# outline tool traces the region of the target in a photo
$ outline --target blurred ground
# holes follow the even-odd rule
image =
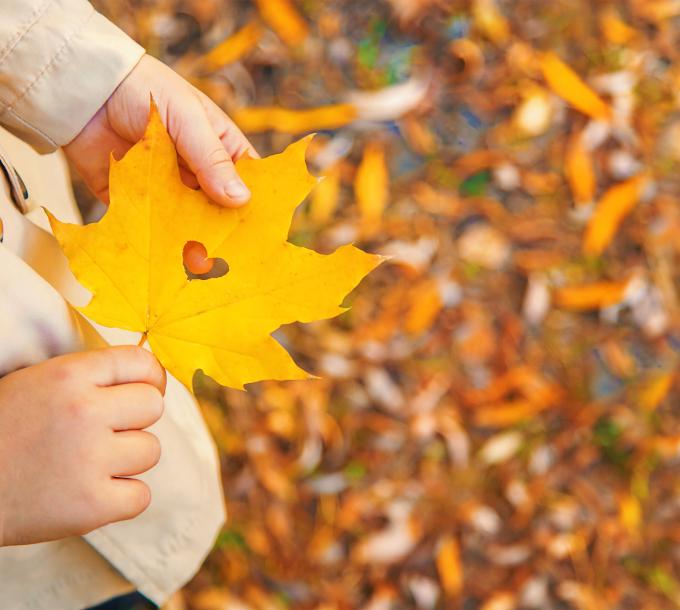
[[[680,2],[672,0],[585,1],[389,0],[128,1],[98,0],[98,8],[219,102],[247,131],[262,154],[277,152],[301,134],[317,131],[310,167],[326,179],[296,217],[290,240],[327,252],[348,241],[393,257],[354,292],[351,311],[334,321],[284,329],[280,336],[302,365],[323,378],[310,383],[260,383],[245,393],[223,390],[199,379],[203,408],[221,451],[229,520],[203,570],[171,603],[172,609],[223,610],[462,608],[466,610],[557,609],[665,609],[679,606],[680,489],[676,475],[680,448],[677,369],[680,344],[678,298],[680,115]]]

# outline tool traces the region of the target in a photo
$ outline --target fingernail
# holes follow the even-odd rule
[[[237,179],[232,179],[225,185],[225,192],[228,198],[235,202],[244,203],[250,198],[251,194],[249,190],[241,180]]]

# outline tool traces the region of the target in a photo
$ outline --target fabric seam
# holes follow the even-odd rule
[[[79,36],[81,35],[84,29],[93,18],[96,13],[93,8],[85,20],[75,29],[71,33],[65,40],[63,44],[36,76],[15,99],[15,100],[6,106],[0,112],[0,116],[8,112],[13,110],[18,103],[27,96],[29,92],[33,89],[54,66],[62,55],[71,47],[71,43]]]
[[[34,125],[29,123],[18,114],[14,108],[8,109],[4,112],[0,114],[9,114],[13,117],[25,127],[31,131],[38,134],[52,147],[57,148],[59,145],[55,140],[43,131],[38,127]]]
[[[5,61],[28,31],[32,29],[39,20],[43,17],[47,10],[53,3],[54,0],[47,0],[41,5],[34,9],[32,13],[20,26],[14,37],[10,38],[0,51],[0,64]]]

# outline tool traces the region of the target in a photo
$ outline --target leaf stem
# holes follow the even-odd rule
[[[147,334],[145,331],[141,336],[140,341],[139,339],[138,347],[141,347],[145,342],[147,338]]]

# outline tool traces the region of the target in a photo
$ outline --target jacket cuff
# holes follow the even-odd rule
[[[85,0],[43,0],[13,3],[11,19],[0,19],[0,41],[8,41],[0,50],[0,123],[42,153],[50,152],[72,140],[102,106],[144,54],[144,49],[99,13]]]

